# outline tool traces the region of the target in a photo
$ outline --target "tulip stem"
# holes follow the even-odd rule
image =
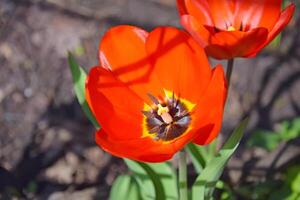
[[[234,59],[229,59],[227,63],[227,69],[226,73],[227,85],[229,91],[229,89],[230,83],[232,71],[233,71],[234,63]]]
[[[187,181],[187,163],[186,152],[183,150],[179,152],[179,190],[180,200],[187,200],[188,198]]]

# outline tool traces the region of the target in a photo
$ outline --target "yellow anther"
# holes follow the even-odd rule
[[[234,26],[229,26],[227,29],[227,31],[235,31],[236,30]]]
[[[164,107],[160,104],[158,104],[158,108],[157,113],[160,117],[163,113],[168,113],[169,112],[169,108],[166,106]]]

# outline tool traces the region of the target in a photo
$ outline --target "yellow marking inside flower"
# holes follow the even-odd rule
[[[237,29],[233,26],[229,26],[227,29],[227,31],[235,31]]]
[[[190,113],[191,112],[192,112],[196,105],[196,104],[190,102],[190,101],[183,98],[180,98],[180,103],[181,102],[186,106]],[[173,97],[173,92],[169,91],[164,89],[165,96],[170,99]],[[177,99],[179,98],[176,94],[174,94],[174,98]]]
[[[143,116],[143,120],[142,125],[143,131],[142,138],[149,137],[153,138],[154,137],[153,134],[150,134],[147,127],[147,117],[145,116]],[[150,112],[152,111],[152,109],[148,104],[144,103],[144,106],[143,111]]]

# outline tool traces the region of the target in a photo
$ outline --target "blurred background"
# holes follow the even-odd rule
[[[110,156],[97,147],[94,141],[94,129],[84,115],[74,95],[71,77],[66,57],[68,49],[72,51],[81,64],[88,70],[97,63],[97,54],[98,44],[104,32],[110,27],[121,24],[130,24],[140,26],[149,31],[159,25],[179,26],[175,0],[4,0],[0,0],[0,199],[49,199],[53,200],[68,199],[107,199],[111,185],[116,176],[127,171],[126,167],[121,159]],[[224,119],[224,124],[219,140],[220,145],[236,125],[247,115],[251,115],[251,121],[241,145],[229,163],[222,178],[227,185],[218,191],[218,199],[300,199],[300,47],[300,18],[298,9],[292,21],[281,36],[254,59],[237,59],[232,78],[232,84]],[[195,176],[191,168],[190,177]],[[211,63],[218,63],[214,59]]]

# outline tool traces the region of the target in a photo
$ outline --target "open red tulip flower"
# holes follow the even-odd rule
[[[122,25],[110,29],[104,36],[100,44],[99,54],[100,64],[90,70],[86,85],[86,99],[94,115],[102,128],[96,132],[96,143],[106,151],[116,156],[144,162],[161,162],[169,159],[189,142],[193,142],[200,145],[209,144],[217,135],[221,126],[224,104],[227,93],[226,84],[221,64],[212,69],[209,64],[204,51],[191,36],[183,31],[169,27],[159,27],[149,33],[135,26]]]
[[[281,12],[281,8],[282,0],[177,0],[180,16],[181,14],[181,23],[185,28],[199,43],[206,50],[207,54],[217,59],[230,59],[236,57],[253,57],[263,48],[275,38],[289,22],[294,12],[295,8],[294,4],[290,5]]]

